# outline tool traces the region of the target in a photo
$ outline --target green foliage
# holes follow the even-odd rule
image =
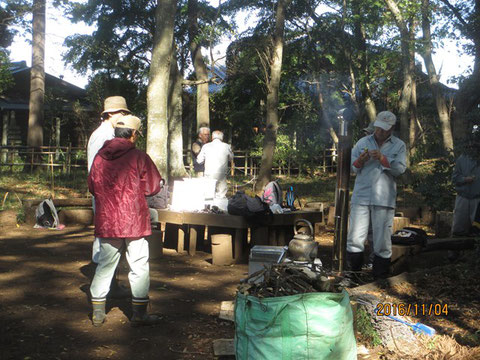
[[[31,1],[25,0],[10,0],[6,1],[2,0],[0,3],[0,48],[6,48],[10,46],[15,35],[19,32],[18,27],[27,32],[30,32],[30,22],[27,16],[24,16],[30,12],[31,12]],[[17,28],[12,27],[17,25]]]
[[[381,345],[381,341],[380,337],[375,329],[372,324],[370,315],[368,313],[363,307],[359,307],[355,313],[355,318],[354,323],[355,321],[357,331],[367,342],[373,346]]]
[[[411,171],[415,174],[413,186],[414,190],[423,196],[425,204],[436,210],[445,211],[452,210],[454,202],[454,187],[452,183],[451,178],[455,161],[453,155],[447,156],[420,162],[413,167]]]
[[[17,212],[16,218],[17,222],[17,224],[24,223],[26,218],[26,215],[23,207],[20,207]]]
[[[0,94],[1,94],[11,86],[13,85],[13,78],[9,70],[10,61],[9,60],[8,53],[4,50],[0,48]]]

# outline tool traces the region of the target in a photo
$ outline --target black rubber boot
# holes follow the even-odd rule
[[[93,310],[92,315],[92,322],[95,327],[99,327],[102,326],[105,321],[106,317],[105,308],[106,301],[92,301]]]
[[[373,267],[372,272],[375,279],[384,279],[390,276],[390,263],[391,259],[389,258],[383,258],[376,255],[375,255],[373,263]]]
[[[364,254],[363,252],[355,253],[346,251],[346,270],[349,271],[361,271],[364,259]]]
[[[132,299],[132,306],[133,314],[131,320],[131,326],[133,327],[146,326],[150,326],[160,324],[162,320],[160,316],[152,314],[148,314],[147,311],[148,301],[135,301],[135,299]]]

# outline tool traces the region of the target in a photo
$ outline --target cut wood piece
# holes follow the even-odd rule
[[[69,209],[63,209],[58,212],[59,220],[61,224],[66,224],[93,225],[94,221],[94,214],[92,208],[73,208]]]
[[[221,319],[230,321],[234,321],[234,306],[235,302],[233,301],[222,301],[221,304],[220,312],[219,317]]]
[[[398,216],[394,217],[393,226],[393,233],[397,232],[396,231],[406,227],[410,226],[410,219],[406,217],[396,217]]]
[[[438,211],[436,212],[435,223],[435,236],[438,238],[444,238],[449,237],[451,232],[453,219],[453,212],[443,211]]]
[[[52,199],[53,202],[56,207],[79,206],[92,206],[92,198],[69,198],[67,199]],[[24,206],[28,207],[35,206],[39,205],[44,199],[25,199],[21,202],[23,202]]]
[[[228,356],[235,355],[235,352],[234,339],[218,339],[213,341],[213,345],[214,353],[215,356]]]
[[[468,237],[450,237],[446,238],[440,238],[442,239],[434,238],[427,240],[426,251],[439,250],[464,250],[473,249],[475,245],[476,238]]]

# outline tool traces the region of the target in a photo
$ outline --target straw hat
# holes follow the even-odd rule
[[[104,109],[102,113],[101,114],[123,111],[130,113],[132,112],[128,109],[126,101],[124,97],[120,96],[110,96],[112,97],[107,97],[104,102]]]

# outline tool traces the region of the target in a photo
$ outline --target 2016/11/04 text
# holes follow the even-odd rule
[[[391,315],[396,316],[433,316],[448,315],[448,304],[432,303],[428,304],[428,303],[413,304],[403,303],[378,303],[376,307],[376,312],[378,316],[387,316]]]

